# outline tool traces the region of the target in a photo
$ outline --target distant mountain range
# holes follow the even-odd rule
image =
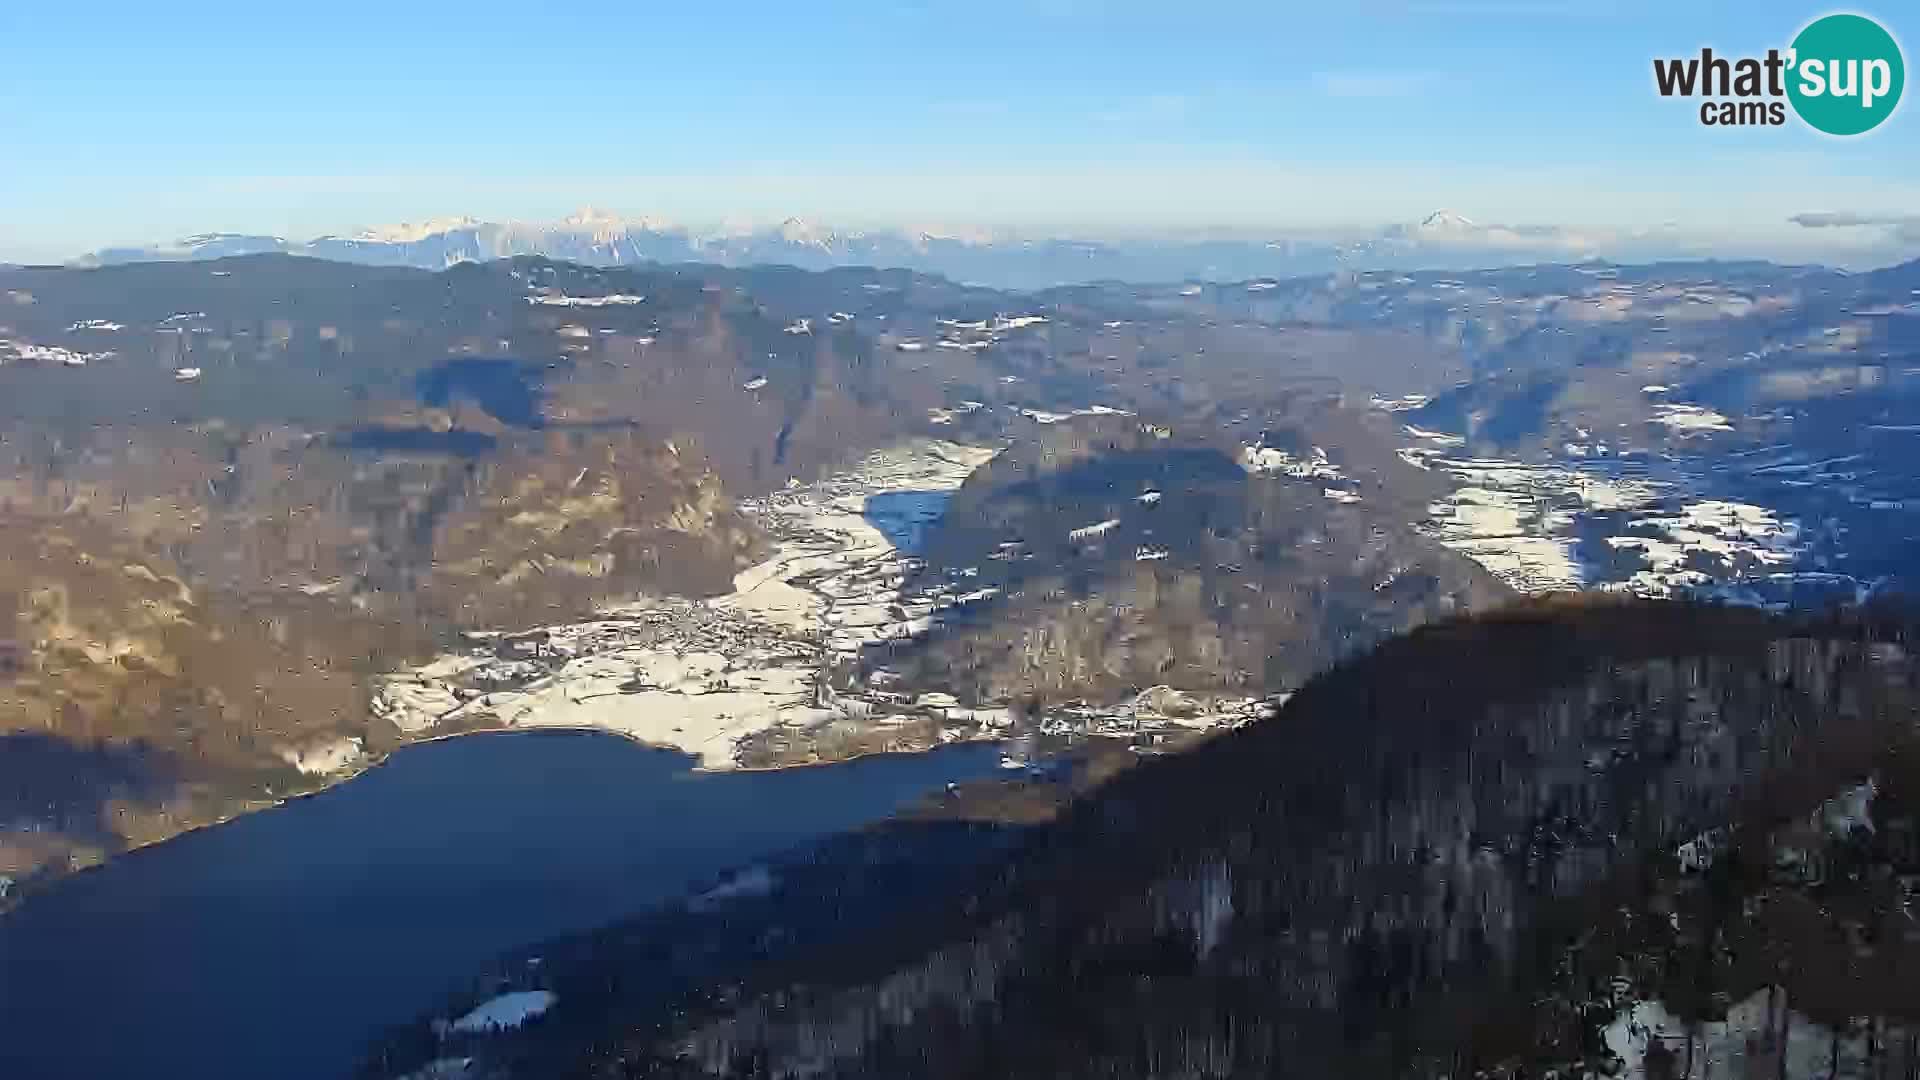
[[[1184,280],[1234,281],[1269,276],[1316,274],[1345,269],[1410,269],[1676,257],[1706,253],[1677,234],[1661,230],[1646,233],[1588,232],[1556,226],[1485,225],[1444,209],[1416,222],[1362,232],[1297,233],[1283,236],[1223,235],[1102,240],[1026,236],[1005,232],[969,230],[842,230],[791,217],[777,226],[701,229],[644,218],[628,219],[588,208],[556,223],[490,222],[459,216],[366,229],[358,234],[293,241],[277,236],[213,233],[190,236],[170,245],[106,248],[75,261],[90,266],[161,260],[208,259],[247,254],[285,253],[367,264],[440,269],[454,264],[531,254],[591,265],[703,262],[731,266],[772,264],[814,269],[855,266],[911,269],[998,288],[1031,288],[1099,280],[1165,281]]]

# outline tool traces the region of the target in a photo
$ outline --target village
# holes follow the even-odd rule
[[[1211,730],[1237,726],[1273,711],[1267,699],[1189,694],[1158,686],[1116,701],[1061,703],[1038,709],[995,702],[964,702],[942,690],[908,687],[889,669],[859,663],[868,645],[929,633],[950,615],[993,600],[996,589],[975,587],[965,567],[937,582],[921,579],[919,553],[960,483],[996,449],[924,440],[872,454],[854,469],[742,504],[776,543],[773,555],[737,575],[731,594],[708,599],[648,598],[606,609],[591,620],[519,631],[470,633],[467,648],[382,680],[373,708],[411,740],[488,728],[573,728],[606,730],[692,755],[703,769],[777,768],[841,760],[875,753],[914,752],[963,741],[1001,741],[1008,770],[1038,768],[1044,756],[1090,738],[1122,740],[1138,754],[1165,752]]]

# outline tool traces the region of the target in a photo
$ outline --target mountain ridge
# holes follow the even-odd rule
[[[584,208],[556,222],[488,221],[466,216],[449,216],[293,241],[281,236],[228,233],[198,234],[172,244],[105,247],[73,261],[80,266],[272,252],[436,269],[462,262],[535,255],[599,265],[704,262],[726,265],[789,264],[810,269],[861,265],[914,269],[1002,287],[1033,288],[1105,279],[1218,281],[1371,269],[1435,269],[1605,258],[1641,262],[1706,253],[1696,241],[1667,233],[1539,225],[1484,224],[1450,210],[1437,210],[1418,221],[1369,229],[1267,229],[1168,235],[1159,239],[1037,234],[1015,230],[924,227],[842,228],[792,216],[771,225],[702,227]]]

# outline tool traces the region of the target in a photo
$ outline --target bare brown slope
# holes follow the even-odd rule
[[[9,822],[38,824],[5,832],[0,873],[16,875],[71,858],[83,862],[211,820],[242,804],[311,786],[281,755],[342,738],[368,740],[376,737],[367,710],[366,679],[422,651],[428,643],[413,625],[363,614],[294,590],[242,597],[194,587],[162,550],[130,540],[83,517],[39,518],[10,515],[0,535],[0,594],[13,600],[5,669],[0,672],[0,769]],[[53,797],[36,797],[50,755],[68,762],[63,785]]]

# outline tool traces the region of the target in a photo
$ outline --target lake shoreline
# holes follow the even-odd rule
[[[0,1041],[0,1075],[127,1076],[132,1054],[152,1054],[158,1073],[209,1077],[280,1075],[296,1080],[342,1075],[365,1037],[396,1018],[414,1015],[501,955],[522,945],[590,931],[704,889],[733,869],[886,821],[961,784],[997,778],[1001,752],[993,745],[948,746],[943,753],[892,753],[839,763],[842,769],[699,770],[687,755],[627,738],[614,742],[577,729],[524,739],[434,739],[435,749],[379,755],[356,779],[277,799],[279,813],[239,814],[223,828],[202,827],[40,889],[0,922],[0,1009],[19,1022],[19,1037]],[[118,1016],[125,1028],[110,1045],[84,1039],[89,1017]],[[284,1048],[297,1046],[311,1063],[281,1063]],[[261,977],[299,971],[299,979]]]
[[[797,589],[789,580],[830,566],[834,574],[858,578],[904,568],[925,531],[940,519],[951,492],[998,449],[922,438],[874,453],[813,485],[747,500],[753,515],[778,541],[766,557],[737,573],[732,591],[708,596],[639,595],[602,606],[572,623],[470,634],[465,652],[445,653],[412,670],[371,677],[367,687],[372,725],[391,724],[376,740],[368,731],[328,733],[326,742],[341,755],[310,771],[298,756],[281,772],[262,762],[251,778],[180,785],[178,801],[142,808],[100,838],[120,847],[75,842],[64,854],[13,881],[0,898],[0,920],[49,886],[171,840],[321,794],[376,770],[400,749],[472,734],[525,730],[598,731],[689,755],[701,771],[774,771],[850,761],[885,753],[920,753],[961,742],[996,739],[1004,734],[983,726],[901,741],[917,744],[911,749],[876,748],[871,740],[818,740],[814,731],[833,719],[837,710],[817,708],[816,668],[821,656],[852,655],[870,639],[887,637],[887,628],[840,625],[829,613],[900,602],[899,582],[871,584],[861,597],[830,595],[815,583]],[[570,690],[557,667],[529,684],[474,694],[463,689],[444,700],[453,708],[417,709],[395,698],[394,690],[449,660],[477,667],[500,658],[474,646],[474,639],[513,641],[597,626],[622,625],[634,636],[584,647],[577,659],[625,669],[581,676]],[[775,731],[794,741],[787,751],[745,766],[739,760],[748,741]],[[911,507],[869,517],[868,499],[906,494],[925,497]],[[648,673],[650,664],[660,666],[661,689],[628,692],[619,685]],[[655,641],[647,615],[667,619],[690,640]],[[615,689],[630,700],[616,707],[581,689]],[[689,671],[686,666],[702,655],[719,661],[713,671]],[[697,633],[710,630],[726,645],[718,651]],[[749,646],[766,648],[772,659],[748,660]],[[448,680],[426,678],[445,692]]]
[[[407,738],[379,752],[365,755],[350,767],[324,777],[325,782],[313,788],[268,799],[243,801],[235,811],[123,849],[91,864],[61,872],[36,874],[16,882],[0,901],[0,921],[5,919],[32,899],[53,888],[179,840],[267,812],[326,795],[387,765],[395,755],[416,747],[487,735],[605,735],[653,751],[682,755],[688,759],[687,773],[709,775],[777,773],[844,764],[878,758],[919,756],[960,745],[1003,742],[997,735],[941,743],[920,749],[863,751],[843,757],[778,764],[714,768],[701,763],[700,758],[675,745],[648,741],[626,730],[592,725],[541,725],[537,726],[479,728]]]

